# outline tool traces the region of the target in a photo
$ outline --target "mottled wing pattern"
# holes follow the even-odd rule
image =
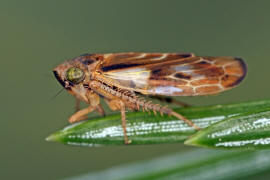
[[[112,85],[144,94],[174,96],[193,96],[215,94],[234,87],[242,81],[246,73],[246,67],[243,61],[239,58],[227,57],[201,57],[190,54],[164,53],[119,53],[117,54],[105,54],[103,60],[98,69],[99,72],[97,76],[100,80],[110,85]]]

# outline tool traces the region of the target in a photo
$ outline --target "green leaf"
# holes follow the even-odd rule
[[[173,117],[150,114],[142,112],[127,113],[128,124],[127,122],[127,130],[129,138],[133,142],[130,144],[150,144],[171,143],[182,142],[192,135],[197,132],[191,127],[190,127],[180,120],[176,119]],[[112,115],[105,117],[92,119],[65,127],[65,128],[54,133],[47,138],[48,141],[57,141],[66,144],[85,146],[108,145],[120,145],[124,144],[123,137],[123,133],[121,125],[121,118],[119,114],[117,115]],[[207,127],[215,123],[225,119],[243,114],[251,111],[263,109],[270,107],[270,100],[265,100],[261,101],[257,101],[236,104],[220,105],[202,107],[180,108],[174,110],[177,112],[185,116],[201,128]]]
[[[170,179],[171,180],[175,179],[177,180],[181,179],[196,180],[209,180],[213,179],[216,180],[249,179],[268,179],[265,172],[269,172],[270,168],[270,150],[256,151],[229,151],[205,149],[198,149],[187,152],[180,152],[177,154],[157,158],[123,165],[98,172],[86,174],[74,177],[68,178],[68,180],[83,180],[85,179],[98,180],[102,179],[119,180],[123,179],[128,180],[134,179],[139,180],[149,180],[153,179],[164,180]],[[258,178],[258,175],[263,175],[264,178]]]
[[[192,136],[192,137],[185,142],[185,144],[199,146],[212,147],[219,148],[250,148],[254,149],[263,148],[270,148],[270,108],[268,108],[264,110],[250,112],[240,115],[226,119],[200,131]]]

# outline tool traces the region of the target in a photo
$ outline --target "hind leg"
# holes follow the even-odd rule
[[[191,121],[182,115],[176,112],[172,111],[169,115],[172,115],[176,117],[180,120],[182,120],[187,124],[192,127],[193,127],[197,130],[199,130],[201,129],[197,126]]]

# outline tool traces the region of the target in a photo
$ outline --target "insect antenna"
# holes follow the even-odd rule
[[[63,88],[59,90],[54,96],[50,98],[50,100],[54,100],[58,95],[62,93],[65,88]]]

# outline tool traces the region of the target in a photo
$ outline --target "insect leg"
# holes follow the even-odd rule
[[[122,127],[124,135],[124,140],[125,144],[129,144],[132,142],[129,140],[128,139],[126,125],[126,115],[125,113],[126,107],[125,103],[121,100],[117,98],[117,99],[110,100],[106,99],[105,100],[110,108],[114,111],[116,110],[120,110],[121,112]]]
[[[101,116],[105,116],[105,111],[101,105],[102,104],[100,104],[96,106],[96,109]]]
[[[192,127],[193,127],[197,130],[199,130],[201,129],[197,126],[191,121],[185,117],[180,114],[176,112],[172,111],[171,113],[170,111],[170,115],[172,115],[176,117],[180,120],[182,120],[187,124]]]
[[[71,123],[74,123],[85,119],[86,116],[84,115],[86,115],[93,111],[94,109],[95,111],[95,108],[91,106],[88,107],[78,111],[72,115],[69,119],[70,124]]]
[[[142,99],[134,99],[134,102],[137,102],[135,103],[139,105],[144,109],[148,109],[154,111],[154,112],[158,111],[162,114],[161,115],[165,114],[170,115],[172,115],[176,117],[180,120],[182,120],[190,126],[196,128],[194,129],[199,130],[201,129],[185,117],[180,114],[177,113],[172,110],[173,109],[168,108],[165,106],[162,107],[162,106],[158,104],[154,104],[150,102],[148,102]]]
[[[81,101],[77,98],[75,96],[75,113],[79,111],[80,109],[80,103]],[[79,118],[81,119],[79,120],[83,120],[89,118],[85,115]]]
[[[150,98],[154,99],[158,99],[158,100],[163,102],[170,103],[178,105],[182,107],[190,107],[191,105],[181,101],[176,100],[170,97],[156,96],[150,96]]]
[[[80,109],[80,100],[77,98],[75,98],[75,112],[79,111]]]
[[[129,141],[128,139],[126,127],[126,120],[125,109],[125,105],[121,100],[120,104],[121,106],[121,115],[122,125],[124,136],[124,140],[126,145],[131,143],[130,139]]]

